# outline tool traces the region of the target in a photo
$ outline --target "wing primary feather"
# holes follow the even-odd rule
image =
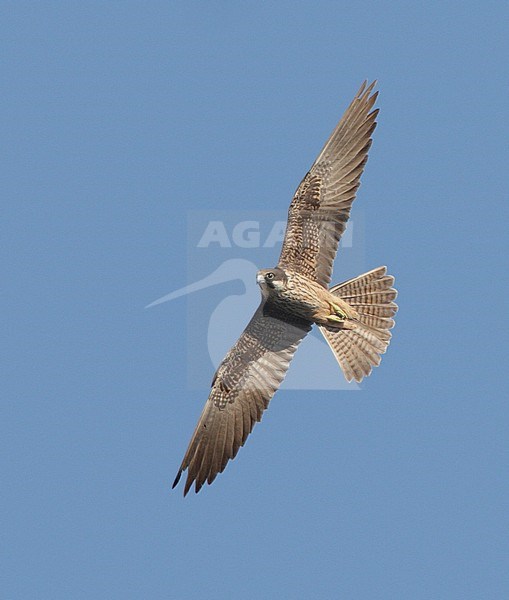
[[[371,146],[371,137],[376,125],[378,110],[373,108],[379,93],[373,91],[376,81],[368,85],[366,80],[362,85],[331,134],[309,171],[299,186],[290,206],[287,227],[279,262],[280,267],[298,272],[327,288],[331,280],[332,266],[338,247],[339,241],[345,229]]]
[[[182,474],[182,469],[179,469],[179,470],[172,485],[172,489],[174,489],[178,484],[181,478]]]

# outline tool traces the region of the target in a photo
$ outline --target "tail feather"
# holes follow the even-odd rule
[[[391,338],[390,330],[394,325],[393,317],[397,311],[397,305],[393,302],[397,296],[397,292],[393,287],[394,277],[386,275],[386,267],[380,267],[369,272],[335,286],[329,291],[348,303],[358,314],[358,318],[352,321],[355,327],[347,329],[340,329],[326,325],[320,326],[321,331],[333,352],[348,381],[354,379],[359,382],[372,371],[372,367],[380,364],[381,356],[386,350]]]
[[[385,304],[390,303],[395,304],[391,302],[396,299],[397,295],[397,291],[392,288],[386,291],[380,292],[376,292],[364,294],[360,294],[356,296],[348,296],[344,299],[350,304],[357,303],[370,305],[373,304]]]
[[[377,316],[363,313],[359,313],[360,315],[362,314],[362,322],[367,325],[373,328],[382,329],[389,329],[393,327],[395,323],[393,319],[379,317]]]
[[[394,278],[391,276],[386,276],[379,279],[367,282],[363,285],[362,289],[350,289],[345,290],[339,287],[336,294],[345,299],[348,298],[356,298],[359,294],[360,291],[363,294],[371,294],[374,292],[384,291],[391,287],[394,282]]]
[[[397,311],[397,305],[392,302],[385,304],[357,304],[356,309],[359,314],[372,315],[386,318],[391,317],[395,315]]]

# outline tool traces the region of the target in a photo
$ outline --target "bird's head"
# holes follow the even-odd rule
[[[285,272],[281,269],[276,267],[276,268],[261,270],[257,272],[257,283],[260,287],[264,296],[283,290],[286,286],[286,280],[287,280]]]

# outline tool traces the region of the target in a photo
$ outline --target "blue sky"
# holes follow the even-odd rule
[[[508,9],[503,2],[418,2],[339,2],[191,2],[5,2],[1,3],[2,87],[2,312],[4,327],[2,350],[2,599],[80,599],[257,598],[497,599],[509,596],[507,485],[507,201]],[[239,455],[212,486],[185,498],[169,489],[208,391],[190,386],[187,354],[204,350],[192,318],[208,319],[212,300],[241,292],[234,281],[145,310],[150,301],[196,280],[194,247],[187,233],[191,211],[260,213],[269,210],[284,215],[294,190],[363,79],[379,79],[379,125],[357,202],[364,224],[363,258],[365,270],[386,263],[396,278],[400,307],[393,342],[379,369],[357,391],[281,390]],[[337,258],[334,281],[355,275]],[[214,368],[205,355],[198,378],[210,379]],[[278,247],[268,250],[266,267],[277,261]]]

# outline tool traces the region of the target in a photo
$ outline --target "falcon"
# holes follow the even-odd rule
[[[390,341],[397,306],[394,302],[398,292],[393,288],[394,279],[383,266],[329,288],[333,264],[339,241],[345,229],[366,162],[378,111],[373,109],[378,93],[373,91],[376,83],[364,82],[312,166],[298,187],[289,208],[287,227],[278,264],[275,268],[257,271],[257,282],[261,289],[261,303],[244,331],[219,366],[213,378],[211,391],[195,429],[173,485],[177,485],[183,472],[187,470],[184,497],[194,483],[197,493],[206,482],[210,485],[243,445],[283,380],[293,356],[299,344],[315,324],[324,336],[347,380],[359,382],[377,366]]]

